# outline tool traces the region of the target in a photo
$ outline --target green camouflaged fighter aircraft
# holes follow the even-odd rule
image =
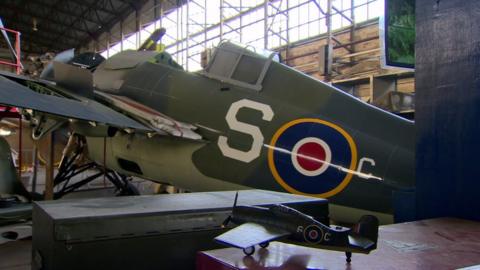
[[[115,183],[125,179],[112,171],[144,178],[157,182],[167,183],[193,191],[204,191],[254,188],[288,192],[328,198],[332,205],[331,216],[343,220],[357,220],[363,213],[375,214],[384,222],[393,221],[395,194],[414,189],[414,126],[412,122],[374,107],[327,84],[310,77],[278,62],[274,53],[262,51],[224,41],[216,49],[207,67],[201,72],[185,72],[166,52],[138,51],[123,51],[104,61],[92,72],[69,57],[53,64],[54,76],[45,80],[35,80],[10,74],[0,75],[0,104],[22,108],[22,114],[34,124],[33,137],[37,138],[67,123],[74,133],[69,140],[55,183],[63,183],[78,172],[95,166],[104,165],[109,169],[107,177]],[[84,153],[93,162],[85,165],[77,164]],[[77,187],[62,188],[58,196]]]

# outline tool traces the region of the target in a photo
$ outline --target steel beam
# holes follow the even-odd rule
[[[50,10],[49,14],[37,14],[30,11],[25,8],[20,9],[19,10],[17,6],[11,5],[7,3],[2,3],[2,7],[16,11],[16,14],[21,14],[29,16],[33,18],[38,18],[40,24],[43,21],[47,22],[51,24],[58,25],[64,28],[65,26],[64,22],[57,21],[51,18],[52,14],[52,11]],[[80,32],[85,32],[85,30],[77,27],[73,25],[69,25],[68,29],[73,29]],[[19,16],[14,18],[16,21],[19,17],[23,16]]]
[[[85,8],[80,16],[76,18],[66,27],[64,31],[62,31],[62,34],[58,35],[57,38],[60,38],[69,28],[73,27],[73,25],[83,18],[89,11],[91,12],[93,8],[97,5],[97,2],[95,0],[91,5]],[[88,33],[89,36],[93,37],[93,34],[88,31],[90,30],[86,29],[85,28],[84,32]],[[94,40],[94,38],[91,39]]]
[[[47,38],[51,36],[46,36],[45,33],[60,34],[61,32],[57,30],[50,27],[42,27],[36,31],[33,30],[31,24],[27,22],[20,18],[15,20],[11,20],[11,25],[13,25],[15,29],[16,29],[24,34],[31,34],[33,33],[41,35],[41,36]],[[69,34],[62,35],[62,37],[67,40],[78,41],[79,37],[80,36],[73,36]]]
[[[113,10],[106,9],[106,4],[103,4],[105,5],[95,7],[97,8],[95,9],[114,16],[118,16],[121,15]],[[91,4],[89,2],[81,0],[68,0],[74,2],[76,5],[81,6],[87,7]],[[115,9],[114,8],[113,4],[109,1],[112,8],[113,9]],[[104,3],[106,3],[105,1]]]
[[[66,15],[72,17],[78,17],[79,15],[80,14],[70,11],[74,9],[71,9],[67,7],[68,10],[63,9],[61,5],[54,6],[50,4],[47,2],[43,2],[36,0],[29,0],[28,3],[29,5],[33,5],[32,4],[40,8],[41,7],[47,7],[50,9],[55,9],[55,13],[58,13]],[[99,23],[96,21],[94,21],[87,18],[86,20],[87,20],[93,23]],[[66,4],[69,4],[67,3],[69,2],[65,1]]]
[[[326,15],[327,37],[327,42],[325,62],[325,66],[324,75],[328,78],[332,73],[333,54],[332,41],[332,24],[331,20],[332,10],[332,0],[327,0],[327,11]]]
[[[96,39],[97,38],[106,31],[111,31],[112,27],[118,22],[125,19],[132,11],[132,10],[131,6],[126,6],[120,11],[118,16],[114,17],[113,17],[105,23],[104,27],[94,32],[93,35]],[[79,43],[78,47],[82,46],[88,43],[89,40],[91,40],[90,38],[86,38],[80,42]],[[145,0],[139,0],[137,5],[143,6],[147,1]]]

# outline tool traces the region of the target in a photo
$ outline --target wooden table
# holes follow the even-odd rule
[[[345,253],[310,248],[277,242],[272,242],[268,249],[259,250],[251,257],[246,257],[240,249],[230,248],[199,252],[197,256],[197,270],[234,269],[352,269],[366,269],[455,269],[480,264],[480,222],[476,222],[451,218],[439,218],[427,220],[381,226],[379,232],[378,249],[368,255],[360,254],[353,254],[351,264],[345,263]]]

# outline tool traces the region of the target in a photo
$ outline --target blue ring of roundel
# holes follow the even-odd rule
[[[340,185],[347,176],[346,172],[341,170],[337,167],[331,166],[321,174],[317,176],[306,176],[297,171],[292,162],[290,153],[297,142],[306,137],[316,137],[326,142],[330,148],[332,154],[331,159],[331,163],[335,165],[340,166],[348,170],[352,159],[350,146],[347,140],[342,134],[332,127],[320,123],[310,122],[303,122],[294,125],[285,130],[279,137],[274,148],[280,148],[284,150],[288,150],[289,154],[284,151],[274,151],[274,163],[278,173],[285,183],[295,190],[305,193],[312,194],[319,194],[328,192]]]

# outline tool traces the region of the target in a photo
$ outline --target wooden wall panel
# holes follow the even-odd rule
[[[347,47],[338,47],[337,43],[333,42],[337,48],[333,49],[333,67],[334,73],[330,78],[326,78],[323,73],[324,69],[323,62],[324,47],[327,41],[327,36],[325,35],[297,44],[292,44],[289,48],[284,48],[280,51],[283,62],[302,72],[318,79],[335,83],[347,80],[349,84],[355,84],[353,94],[365,101],[373,102],[371,95],[374,90],[369,83],[364,81],[372,76],[382,76],[390,74],[398,74],[398,78],[394,76],[390,76],[391,80],[396,80],[396,90],[405,93],[411,93],[415,92],[415,81],[413,73],[402,69],[392,68],[382,68],[380,60],[381,50],[380,50],[379,27],[377,21],[373,20],[362,24],[357,27],[354,33],[354,41],[359,42]],[[343,29],[334,33],[334,37],[343,44],[347,44],[351,42],[349,29]]]

